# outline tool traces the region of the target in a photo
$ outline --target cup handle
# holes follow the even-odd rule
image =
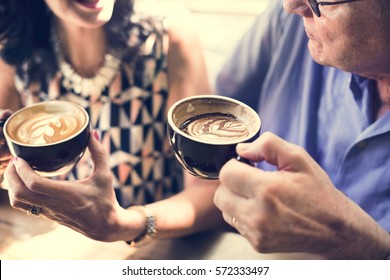
[[[4,110],[0,110],[2,116],[3,116],[0,120],[0,128],[3,128],[4,126],[4,125],[8,119],[13,113],[10,109],[6,109]],[[7,111],[8,111],[8,114],[2,114]]]
[[[236,158],[236,160],[240,161],[241,162],[245,163],[253,167],[255,167],[255,163],[254,162],[242,157],[238,155]]]
[[[6,119],[1,119],[0,122],[0,130],[1,128],[0,135],[0,141],[4,141],[5,140],[3,131],[2,130],[6,121]]]

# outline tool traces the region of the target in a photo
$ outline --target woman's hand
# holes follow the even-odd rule
[[[216,192],[214,200],[216,205],[223,213],[224,219],[238,230],[252,245],[255,249],[261,252],[303,252],[317,254],[325,258],[386,258],[390,251],[390,235],[360,208],[334,187],[330,179],[317,163],[300,147],[289,143],[270,133],[265,133],[252,143],[238,145],[237,152],[243,157],[255,162],[265,161],[277,167],[277,171],[267,172],[234,160],[227,163],[220,172],[221,185]]]
[[[13,158],[4,175],[5,179],[9,185],[9,192],[10,202],[13,207],[25,211],[32,205],[41,208],[41,215],[67,226],[93,239],[104,241],[131,240],[142,233],[144,229],[144,217],[137,211],[123,209],[118,205],[112,185],[112,180],[108,160],[96,133],[92,135],[88,146],[94,163],[94,172],[90,177],[77,181],[62,181],[41,177],[35,173],[27,163],[22,158]]]
[[[3,126],[5,121],[12,113],[12,111],[8,110],[0,110],[0,124],[1,122],[0,129],[0,184],[2,183],[3,179],[3,174],[12,156],[10,153],[5,140],[3,132]]]

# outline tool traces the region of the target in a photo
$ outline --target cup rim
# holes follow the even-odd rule
[[[258,134],[260,130],[262,125],[260,117],[257,112],[248,105],[238,100],[229,97],[218,95],[195,95],[197,96],[192,96],[181,99],[175,103],[169,108],[167,116],[168,120],[168,125],[177,133],[184,137],[196,142],[205,144],[210,145],[220,146],[227,145],[236,144],[248,141]],[[244,138],[240,138],[239,141],[235,140],[228,141],[221,143],[211,143],[201,139],[196,138],[184,132],[177,127],[174,122],[172,118],[174,110],[180,105],[190,100],[194,100],[197,99],[214,99],[223,100],[237,104],[244,107],[250,111],[255,117],[257,121],[258,126],[256,130]]]
[[[70,101],[60,100],[53,100],[51,101],[46,101],[35,103],[29,106],[21,108],[15,112],[10,116],[8,118],[4,124],[3,129],[3,133],[7,141],[9,141],[13,143],[21,146],[26,147],[38,148],[51,146],[60,144],[65,142],[78,136],[88,127],[90,123],[90,119],[89,115],[84,108],[80,105]],[[43,144],[36,145],[22,142],[15,139],[8,134],[7,126],[11,119],[18,114],[26,110],[30,110],[32,108],[40,106],[47,104],[48,103],[52,104],[55,103],[60,103],[77,107],[85,116],[85,122],[78,132],[70,136],[59,141]]]

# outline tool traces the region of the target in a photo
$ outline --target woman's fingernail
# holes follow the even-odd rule
[[[17,167],[19,163],[18,159],[20,159],[18,157],[14,157],[12,161],[15,166]]]
[[[93,132],[93,136],[94,136],[96,140],[100,141],[100,138],[98,132],[96,130]]]

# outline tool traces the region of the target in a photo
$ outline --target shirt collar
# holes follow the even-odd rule
[[[373,106],[374,106],[373,102],[374,98],[373,99],[373,94],[375,94],[375,81],[355,74],[350,74],[349,87],[354,97],[354,99],[359,107],[362,113],[365,117],[368,125],[374,122],[373,113]]]

